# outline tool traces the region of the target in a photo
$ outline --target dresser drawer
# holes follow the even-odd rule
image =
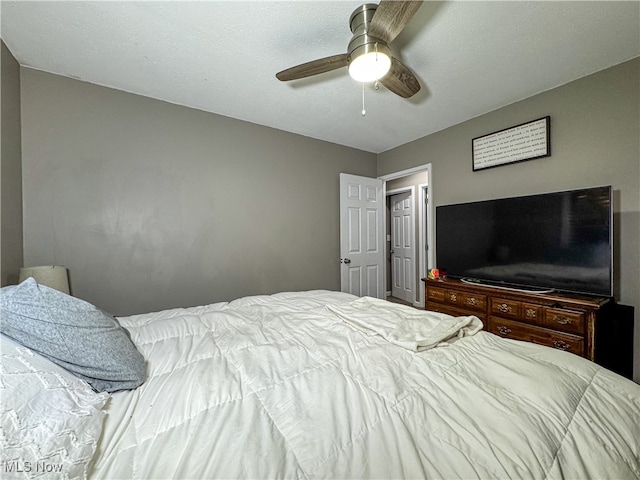
[[[536,325],[543,325],[544,321],[543,308],[542,306],[530,303],[526,303],[508,299],[500,298],[490,298],[490,314],[494,316],[498,316],[502,318],[521,320]]]
[[[490,300],[490,309],[489,314],[492,315],[499,316],[503,318],[519,319],[523,316],[521,315],[522,309],[522,303],[517,301],[507,299],[499,298],[493,298],[493,296]]]
[[[480,312],[478,313],[471,313],[468,309],[464,309],[458,308],[454,306],[429,301],[426,305],[426,310],[435,312],[442,313],[456,317],[473,315],[479,318],[483,323],[485,330],[486,328],[486,315]]]
[[[481,312],[486,312],[487,297],[484,295],[467,292],[462,292],[455,290],[447,290],[445,294],[445,302],[465,309]]]
[[[541,324],[543,321],[543,307],[539,305],[526,303],[522,303],[521,320],[534,324]]]
[[[429,287],[426,293],[427,301],[445,302],[445,289],[441,288],[433,287]]]
[[[585,324],[585,316],[583,312],[572,311],[564,309],[550,308],[545,307],[543,315],[543,326],[554,329],[571,333],[582,334],[586,331]]]
[[[535,343],[555,348],[573,353],[584,357],[584,338],[580,336],[568,334],[519,322],[493,317],[489,317],[487,329],[490,332],[502,337],[507,338]]]

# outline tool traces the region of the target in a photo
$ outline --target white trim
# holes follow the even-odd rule
[[[409,191],[413,191],[414,186],[406,186],[408,187],[403,187],[392,190],[387,191],[385,192],[385,196],[390,196],[402,193]]]
[[[383,181],[387,181],[407,176],[425,171],[431,172],[431,164],[429,163],[401,171],[388,174],[377,177]]]
[[[434,262],[434,246],[427,242],[427,238],[433,238],[432,203],[429,197],[429,183],[418,185],[419,191],[419,217],[418,221],[419,235],[419,247],[422,254],[419,255],[420,261],[418,266],[419,270],[419,278],[426,278],[428,269],[433,268]],[[415,306],[424,308],[424,293],[425,285],[420,281],[419,288],[420,297]]]

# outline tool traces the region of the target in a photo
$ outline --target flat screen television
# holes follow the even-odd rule
[[[576,190],[442,206],[436,207],[436,255],[438,268],[445,269],[448,276],[468,281],[535,291],[557,291],[602,296],[612,296],[613,229],[612,190],[610,185]]]

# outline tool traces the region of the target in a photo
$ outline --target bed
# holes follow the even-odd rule
[[[585,478],[640,479],[640,386],[576,355],[541,346],[504,339],[481,330],[476,317],[453,317],[332,291],[310,291],[246,297],[229,302],[118,318],[146,363],[146,378],[138,388],[99,393],[86,382],[7,336],[3,338],[3,476],[10,478],[253,478]],[[43,447],[28,415],[37,415],[46,424],[56,407],[53,392],[64,396],[74,414],[47,427],[59,444]],[[34,399],[42,389],[46,394],[24,412],[23,389],[29,376]]]

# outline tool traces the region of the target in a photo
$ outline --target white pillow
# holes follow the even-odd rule
[[[104,415],[102,408],[109,397],[108,393],[95,393],[89,384],[73,375],[54,363],[3,335],[0,335],[0,373],[0,411],[1,423],[0,442],[1,452],[0,475],[4,478],[86,478],[88,465],[95,451],[97,442],[102,430]]]

